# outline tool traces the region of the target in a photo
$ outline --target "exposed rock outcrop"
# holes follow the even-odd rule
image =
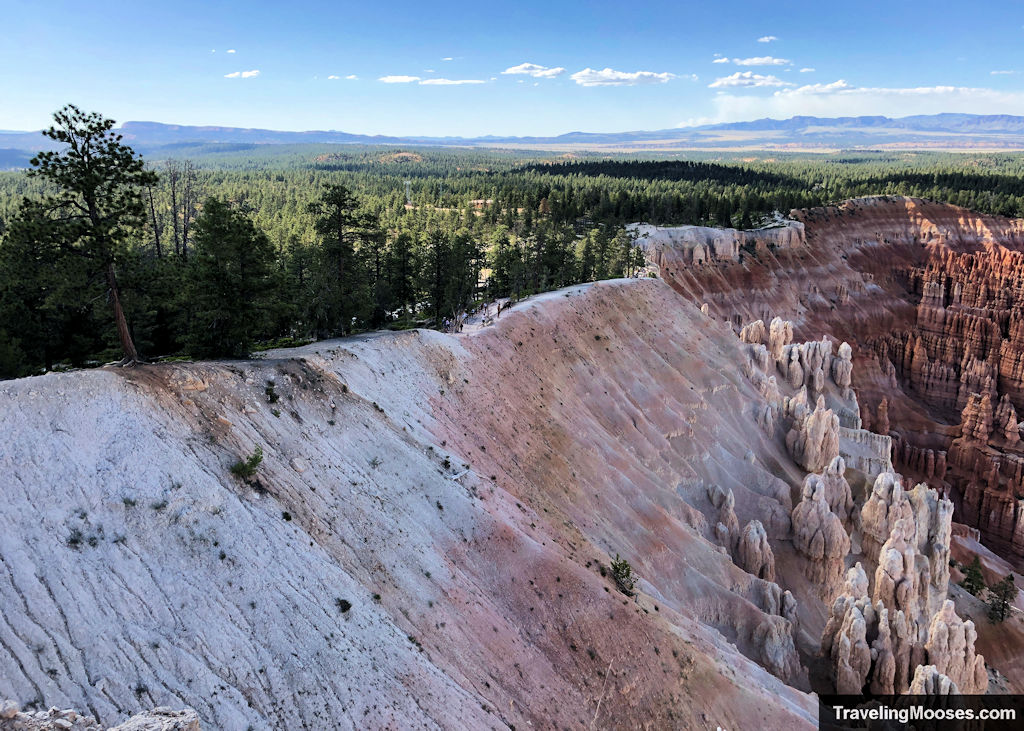
[[[661,268],[661,275],[681,292],[731,322],[790,321],[796,338],[819,338],[826,333],[834,342],[850,344],[853,367],[849,388],[858,391],[863,424],[881,435],[898,437],[893,466],[913,480],[928,480],[933,488],[950,491],[960,521],[980,529],[987,544],[1008,555],[1024,559],[1024,512],[1017,505],[1024,497],[1024,446],[1019,435],[1019,415],[1024,407],[1024,221],[974,213],[954,206],[914,198],[873,196],[822,208],[794,211],[790,215],[806,225],[807,248],[773,250],[770,255],[744,254],[742,270],[729,264],[699,268],[676,265]],[[832,379],[842,390],[846,379],[845,350],[831,360]],[[794,336],[773,341],[769,331],[764,339],[776,361]],[[781,365],[794,380],[815,385],[815,378],[790,367],[791,358]],[[801,254],[813,249],[813,262]],[[860,469],[852,458],[847,466]]]
[[[768,339],[768,346],[769,352],[773,359],[778,362],[783,356],[785,347],[791,343],[793,339],[793,324],[789,321],[785,321],[778,317],[774,317],[770,324]]]
[[[737,565],[757,577],[769,582],[775,582],[775,562],[774,555],[765,530],[760,521],[754,520],[747,523],[740,535],[736,552]]]
[[[819,396],[813,411],[796,422],[786,438],[787,447],[796,462],[809,472],[822,472],[839,454],[839,419],[831,409],[826,408],[824,398]]]
[[[804,224],[794,221],[787,221],[782,225],[745,231],[694,226],[664,227],[645,224],[632,224],[628,228],[637,245],[643,248],[649,264],[661,272],[670,273],[683,267],[697,266],[711,262],[739,262],[741,248],[751,246],[760,251],[801,248],[806,245]]]
[[[832,359],[831,371],[831,375],[834,382],[840,389],[842,398],[849,400],[853,400],[855,395],[851,387],[853,367],[852,358],[852,348],[848,343],[844,342],[839,347],[838,355]]]
[[[988,678],[983,657],[975,652],[975,643],[977,636],[974,623],[970,620],[961,620],[955,611],[953,601],[946,600],[941,609],[932,619],[928,631],[928,636],[925,646],[929,663],[956,685],[960,692],[966,694],[976,694],[985,693],[988,687]]]
[[[915,671],[908,693],[912,695],[955,695],[960,693],[959,689],[956,684],[948,677],[939,672],[934,665],[918,665]]]
[[[821,642],[821,653],[828,657],[837,692],[857,694],[869,689],[872,693],[889,694],[905,692],[912,676],[913,669],[925,659],[924,647],[915,627],[902,610],[885,606],[881,600],[873,601],[867,596],[868,580],[862,565],[858,563],[848,571],[842,590],[832,604]]]
[[[709,492],[709,497],[713,505],[718,511],[717,521],[715,525],[715,534],[718,542],[732,554],[736,552],[737,545],[740,539],[740,533],[739,522],[735,512],[735,498],[731,489],[723,488],[719,485],[714,485]]]
[[[94,717],[81,714],[72,709],[63,709],[51,708],[46,711],[21,711],[16,703],[9,701],[0,701],[0,731],[106,731],[170,731],[200,731],[201,727],[198,715],[194,710],[189,708],[178,711],[165,707],[158,707],[150,711],[142,712],[115,726],[106,727],[97,722]]]
[[[930,581],[929,563],[917,560],[919,555],[913,543],[915,527],[911,519],[904,518],[896,522],[887,541],[880,549],[874,581],[873,599],[893,611],[901,611],[915,627],[921,622],[926,620],[926,602],[923,596]]]
[[[826,501],[832,511],[846,524],[852,528],[860,524],[859,510],[853,499],[850,485],[845,476],[846,466],[845,460],[837,455],[826,467],[821,476]]]
[[[898,520],[903,519],[912,519],[913,511],[904,494],[898,474],[887,472],[879,475],[874,481],[870,494],[861,511],[861,521],[863,534],[862,549],[865,556],[874,563],[878,562],[878,557],[881,547],[888,539]]]
[[[819,475],[809,474],[803,484],[801,502],[793,509],[792,520],[794,535],[794,546],[805,559],[805,570],[807,577],[820,585],[821,594],[825,601],[830,601],[842,579],[844,559],[849,552],[851,543],[839,517],[832,512],[827,501],[825,485]]]
[[[949,559],[953,506],[926,485],[918,484],[912,491],[904,491],[896,473],[883,473],[876,479],[870,496],[861,512],[862,548],[865,557],[878,565],[874,593],[875,600],[881,599],[887,607],[903,610],[914,624],[925,621],[938,610],[946,596],[949,580]]]

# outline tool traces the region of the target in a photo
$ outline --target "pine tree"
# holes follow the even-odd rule
[[[441,327],[451,314],[448,299],[451,270],[452,244],[447,235],[440,230],[436,229],[422,237],[420,244],[422,267],[420,277],[420,290],[425,293],[430,313],[434,320],[435,326]]]
[[[245,214],[235,209],[226,201],[210,198],[204,203],[202,212],[194,223],[190,267],[185,303],[189,315],[186,340],[189,352],[198,357],[246,357],[257,339],[265,337],[277,306],[277,280],[273,245]]]
[[[54,114],[55,125],[42,133],[62,145],[59,150],[39,152],[32,160],[29,175],[41,177],[56,188],[57,192],[44,197],[36,212],[42,214],[38,222],[63,249],[81,256],[85,261],[90,272],[101,275],[105,280],[108,298],[126,366],[138,362],[139,357],[123,307],[117,273],[117,262],[124,253],[131,231],[142,226],[146,220],[142,192],[158,180],[131,148],[122,143],[122,136],[112,131],[115,122],[95,113],[86,113],[71,104]]]
[[[986,588],[979,557],[976,555],[973,561],[966,569],[964,578],[960,585],[964,589],[974,596],[979,596]]]
[[[308,205],[307,210],[315,216],[314,227],[320,238],[320,247],[317,253],[317,275],[313,305],[313,317],[319,337],[327,337],[350,332],[358,321],[366,318],[370,290],[363,247],[374,235],[378,226],[375,220],[360,209],[359,202],[351,191],[343,185],[329,185],[319,198]]]
[[[1017,592],[1013,575],[1009,574],[1001,581],[989,588],[988,597],[988,617],[992,623],[1000,623],[1009,615],[1011,602],[1016,598]]]
[[[408,231],[400,231],[387,249],[385,269],[393,308],[402,310],[407,313],[414,310],[416,302],[416,264],[414,252],[414,239]]]
[[[103,347],[96,338],[92,302],[102,302],[103,289],[99,285],[95,271],[84,258],[70,254],[74,234],[67,226],[54,222],[45,206],[38,201],[24,200],[11,222],[0,247],[0,319],[8,339],[6,366],[0,373],[0,377],[23,375],[41,368],[48,370],[58,363],[67,361],[74,365],[82,365]]]

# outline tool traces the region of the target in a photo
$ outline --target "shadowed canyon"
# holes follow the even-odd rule
[[[0,729],[31,723],[31,708],[72,707],[108,726],[152,706],[194,707],[204,728],[815,728],[819,693],[1024,693],[1024,627],[1017,611],[998,627],[987,622],[984,603],[958,586],[962,568],[977,556],[990,583],[1024,566],[1024,445],[1018,430],[1024,397],[1024,223],[915,199],[877,197],[791,213],[791,218],[757,231],[634,225],[651,276],[583,285],[535,296],[456,336],[421,329],[319,342],[245,361],[178,363],[54,374],[0,383],[0,505],[10,527],[0,533],[0,695],[29,710],[4,706]],[[264,459],[250,474],[231,470],[259,447]],[[617,581],[612,564],[628,560],[636,585]]]

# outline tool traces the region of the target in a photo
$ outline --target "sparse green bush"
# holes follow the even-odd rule
[[[253,454],[244,460],[240,460],[231,466],[230,470],[233,475],[242,479],[248,479],[255,475],[263,458],[263,454],[261,446],[257,445]]]
[[[611,571],[612,577],[620,591],[628,596],[633,596],[636,578],[630,565],[627,560],[621,558],[617,553],[615,558],[611,563]]]

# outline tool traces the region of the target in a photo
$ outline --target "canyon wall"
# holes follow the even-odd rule
[[[848,201],[836,206],[792,212],[792,217],[804,227],[805,239],[785,246],[741,247],[737,257],[697,262],[686,252],[692,246],[674,247],[672,234],[662,234],[660,246],[638,242],[653,255],[657,271],[678,291],[697,302],[706,303],[712,316],[729,321],[737,331],[751,321],[790,320],[796,337],[849,343],[853,368],[850,383],[859,396],[859,425],[892,438],[891,461],[910,480],[924,480],[954,501],[957,521],[979,529],[986,544],[1020,564],[1024,557],[1024,451],[1019,432],[1019,415],[1024,407],[1024,221],[977,214],[949,205],[909,198],[875,197]],[[885,468],[862,461],[868,472]]]

